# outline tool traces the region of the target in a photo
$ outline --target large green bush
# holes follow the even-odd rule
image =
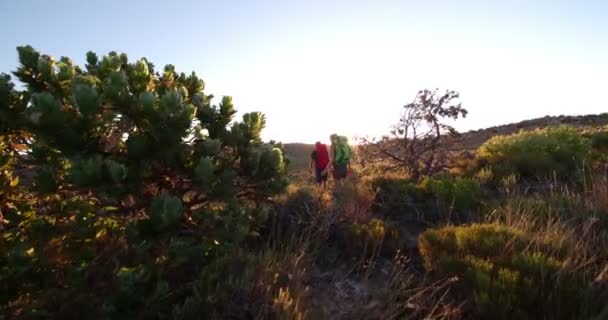
[[[67,56],[57,59],[41,54],[29,46],[18,47],[20,67],[13,73],[24,89],[18,90],[8,74],[0,75],[0,187],[3,237],[0,241],[0,284],[2,313],[18,316],[43,315],[59,318],[80,317],[87,305],[86,314],[92,317],[127,318],[148,318],[166,315],[187,289],[188,276],[228,249],[257,234],[257,229],[268,216],[268,199],[286,188],[285,164],[280,146],[262,141],[261,132],[266,124],[264,115],[256,112],[244,114],[241,121],[234,120],[236,112],[230,97],[223,97],[218,105],[212,104],[213,95],[203,93],[204,83],[196,74],[178,73],[171,64],[159,70],[145,58],[130,62],[126,55],[112,52],[102,57],[87,52],[85,67],[77,66]]]
[[[433,270],[443,275],[462,277],[465,283],[472,292],[477,309],[486,319],[591,319],[601,313],[604,306],[601,295],[590,284],[589,275],[568,269],[567,252],[572,249],[554,243],[534,241],[533,236],[517,229],[497,224],[474,224],[469,226],[449,227],[427,231],[419,237],[419,249],[428,270]]]
[[[512,174],[516,174],[523,178],[552,178],[556,177],[565,180],[578,178],[590,153],[591,145],[590,140],[584,137],[571,127],[562,126],[530,131],[524,131],[508,136],[497,136],[490,139],[477,150],[477,155],[482,159],[493,169],[494,177],[498,179]]]

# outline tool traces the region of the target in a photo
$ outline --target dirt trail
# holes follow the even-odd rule
[[[392,291],[396,281],[404,281],[405,275],[405,270],[398,271],[397,259],[407,260],[408,272],[422,272],[421,260],[417,249],[418,235],[427,229],[424,225],[409,223],[399,226],[400,236],[403,241],[403,247],[398,258],[376,256],[369,261],[359,260],[343,261],[336,266],[326,267],[321,267],[313,272],[310,282],[309,290],[311,319],[384,319],[386,315],[395,311],[387,309],[385,297],[397,295]]]

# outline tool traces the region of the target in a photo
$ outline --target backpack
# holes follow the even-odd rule
[[[345,165],[346,163],[347,165],[350,160],[350,148],[348,144],[347,139],[346,137],[339,137],[337,142],[335,146],[335,157],[334,162],[337,164]]]
[[[326,168],[330,161],[329,158],[329,154],[327,149],[327,145],[323,144],[320,143],[316,145],[316,165],[318,169],[322,170]]]

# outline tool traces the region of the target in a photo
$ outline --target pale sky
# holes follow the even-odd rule
[[[572,115],[608,112],[605,94],[608,83],[608,1],[447,1],[432,0],[420,1],[331,1],[327,0],[293,1],[156,1],[0,0],[0,72],[14,71],[17,65],[16,45],[30,44],[42,52],[58,57],[66,54],[82,65],[88,49],[103,55],[112,50],[127,53],[132,60],[146,56],[159,67],[170,62],[186,73],[194,70],[205,79],[207,93],[232,96],[239,111],[263,111],[269,122],[263,137],[288,142],[311,142],[325,139],[334,132],[350,136],[383,134],[398,118],[401,106],[411,101],[420,88],[452,89],[460,92],[463,104],[471,114],[455,126],[462,131],[548,115]]]

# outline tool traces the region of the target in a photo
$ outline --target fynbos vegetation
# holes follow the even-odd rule
[[[11,75],[0,75],[0,319],[227,319],[608,319],[608,177],[606,173],[608,137],[604,127],[559,126],[494,137],[464,155],[453,144],[456,131],[446,123],[468,114],[457,101],[458,93],[423,90],[405,110],[391,137],[359,145],[356,157],[366,168],[356,166],[344,183],[332,185],[330,192],[310,185],[302,180],[290,184],[282,145],[260,139],[267,120],[262,113],[245,113],[239,121],[231,99],[224,96],[217,105],[196,74],[178,73],[172,64],[159,70],[145,58],[130,62],[126,55],[113,52],[101,57],[88,52],[85,66],[76,66],[69,58],[54,59],[27,46],[18,48],[20,67]],[[308,163],[309,152],[292,163]]]

